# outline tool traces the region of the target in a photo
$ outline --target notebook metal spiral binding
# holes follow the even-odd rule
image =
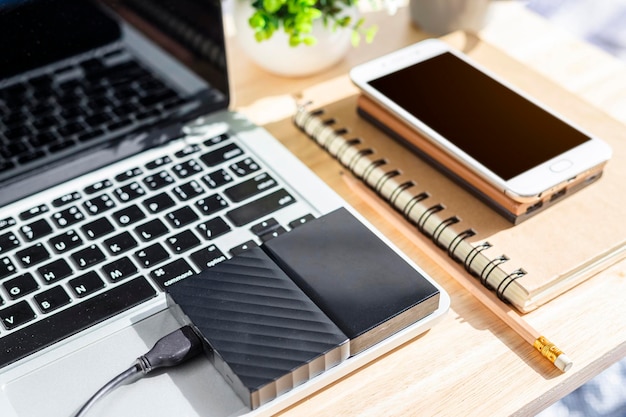
[[[475,235],[477,233],[471,228],[463,231],[456,236],[450,243],[448,247],[447,252],[449,257],[456,260],[458,263],[462,260],[457,257],[455,253],[456,249],[461,242],[466,239]]]
[[[357,149],[364,142],[358,137],[346,139],[349,130],[344,127],[338,127],[336,119],[331,117],[324,117],[325,113],[324,109],[308,110],[310,103],[299,106],[293,118],[295,125],[334,157],[356,177],[385,200],[408,221],[416,226],[421,233],[430,239],[452,259],[462,264],[466,271],[477,278],[483,286],[494,291],[498,297],[505,302],[510,302],[505,295],[513,282],[527,273],[524,269],[520,268],[510,273],[503,272],[499,267],[510,259],[504,255],[478,262],[482,252],[493,246],[488,242],[469,244],[471,249],[460,250],[461,244],[478,233],[470,227],[459,232],[453,229],[454,225],[461,223],[461,219],[455,215],[442,219],[437,218],[437,214],[446,210],[445,204],[437,203],[429,206],[423,203],[432,196],[426,191],[410,195],[417,184],[414,180],[406,180],[392,188],[387,187],[391,179],[402,175],[401,171],[390,166],[389,162],[386,158],[378,157],[375,151],[370,148]],[[500,276],[490,281],[496,273]]]
[[[494,289],[494,288],[490,286],[488,280],[489,276],[496,267],[501,264],[509,260],[509,259],[506,255],[502,255],[495,258],[490,261],[483,269],[479,275],[480,282],[487,288]]]
[[[501,301],[507,301],[504,295],[506,290],[513,281],[525,275],[526,275],[526,271],[521,268],[514,271],[510,274],[503,280],[500,283],[496,289],[496,294]]]
[[[370,173],[376,168],[381,166],[387,164],[387,161],[384,159],[379,159],[377,160],[372,162],[363,173],[363,178],[366,182],[368,178]]]
[[[448,227],[452,225],[460,222],[460,218],[453,216],[446,219],[439,224],[436,228],[433,233],[432,238],[439,247],[443,249],[449,250],[449,248],[442,244],[439,239],[444,230]]]
[[[473,261],[479,253],[483,251],[492,247],[491,243],[486,241],[481,244],[474,247],[467,255],[463,261],[464,268],[468,273],[472,273],[471,266]]]

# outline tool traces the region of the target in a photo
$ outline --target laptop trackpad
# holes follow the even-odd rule
[[[158,338],[180,326],[168,312],[162,312],[38,369],[5,385],[2,390],[0,405],[8,398],[15,411],[15,416],[30,416],[65,417],[72,416],[87,399],[109,380],[129,367],[137,357],[145,353]],[[89,417],[150,415],[155,417],[180,415],[189,416],[237,416],[249,411],[205,357],[201,356],[184,365],[145,378],[133,384],[122,386],[100,401],[89,413]]]

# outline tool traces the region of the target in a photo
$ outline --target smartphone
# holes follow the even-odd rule
[[[475,173],[474,177],[486,182],[513,200],[530,204],[535,201],[562,194],[569,184],[597,178],[611,155],[611,149],[606,143],[583,131],[536,100],[488,71],[463,54],[439,40],[429,39],[357,66],[350,71],[351,81],[366,95],[420,134],[455,161]]]

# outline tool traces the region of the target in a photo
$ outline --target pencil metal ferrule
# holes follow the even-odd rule
[[[570,369],[573,364],[571,360],[556,346],[546,338],[543,336],[539,336],[532,345],[541,353],[542,357],[543,356],[553,363],[557,368],[564,372]]]

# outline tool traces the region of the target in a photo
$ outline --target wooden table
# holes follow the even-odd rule
[[[574,360],[574,367],[564,375],[555,369],[518,336],[453,281],[447,273],[351,192],[339,175],[340,165],[311,142],[294,137],[283,139],[285,145],[440,283],[452,297],[451,313],[430,331],[286,410],[285,416],[309,415],[324,416],[355,415],[390,416],[474,416],[533,415],[567,394],[626,355],[626,303],[622,300],[626,289],[626,261],[615,265],[546,305],[523,317],[533,326],[541,330]],[[494,5],[488,24],[480,33],[481,38],[622,121],[626,123],[626,65],[556,28],[516,3],[501,1]],[[229,59],[235,96],[233,106],[272,131],[276,122],[292,116],[293,94],[326,85],[331,92],[334,83],[343,83],[351,66],[429,36],[410,23],[406,7],[401,7],[397,15],[390,17],[384,12],[366,13],[367,22],[378,24],[380,29],[374,44],[353,49],[340,64],[321,74],[307,78],[291,79],[271,75],[256,67],[239,50],[234,36],[229,36]]]

